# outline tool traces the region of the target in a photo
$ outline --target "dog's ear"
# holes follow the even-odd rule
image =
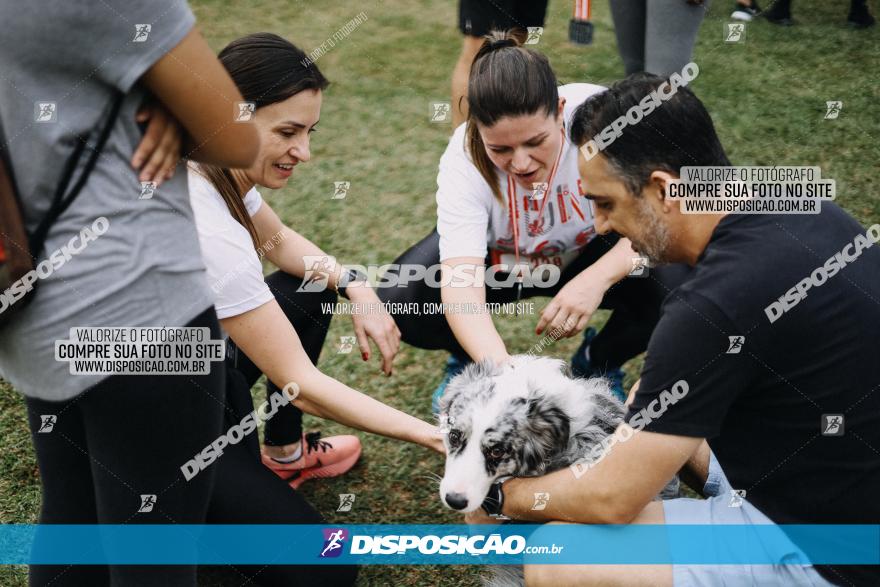
[[[454,411],[453,405],[461,400],[479,399],[483,400],[494,391],[494,383],[490,378],[497,373],[498,367],[489,361],[485,360],[480,362],[467,365],[462,372],[452,378],[447,385],[443,395],[439,399],[440,413],[448,414]]]
[[[522,459],[523,463],[530,474],[542,474],[553,459],[564,452],[568,448],[570,431],[570,419],[564,411],[555,401],[553,397],[536,394],[530,394],[526,407],[526,418]]]

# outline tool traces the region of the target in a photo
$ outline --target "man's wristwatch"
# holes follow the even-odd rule
[[[507,479],[502,479],[492,484],[481,506],[490,518],[505,520],[509,520],[510,518],[502,514],[502,510],[504,502],[504,496],[502,488],[503,482]]]

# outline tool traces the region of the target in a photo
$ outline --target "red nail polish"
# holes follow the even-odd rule
[[[370,358],[369,357],[368,353],[364,352],[362,352],[362,358],[365,362],[366,361]]]

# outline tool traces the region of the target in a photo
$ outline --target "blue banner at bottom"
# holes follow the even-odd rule
[[[880,525],[631,525],[627,526],[506,524],[502,525],[9,525],[0,526],[0,564],[457,564],[880,564]]]

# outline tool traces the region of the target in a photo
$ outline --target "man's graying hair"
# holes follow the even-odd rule
[[[622,180],[632,195],[639,197],[654,170],[663,170],[680,177],[680,168],[684,166],[727,166],[731,164],[717,136],[711,117],[701,102],[688,87],[682,86],[677,88],[675,95],[663,102],[637,124],[626,126],[618,137],[601,151],[616,175]],[[570,136],[573,143],[581,147],[633,107],[639,108],[639,103],[668,79],[651,74],[637,73],[615,83],[607,90],[591,97],[575,110],[571,123]]]

